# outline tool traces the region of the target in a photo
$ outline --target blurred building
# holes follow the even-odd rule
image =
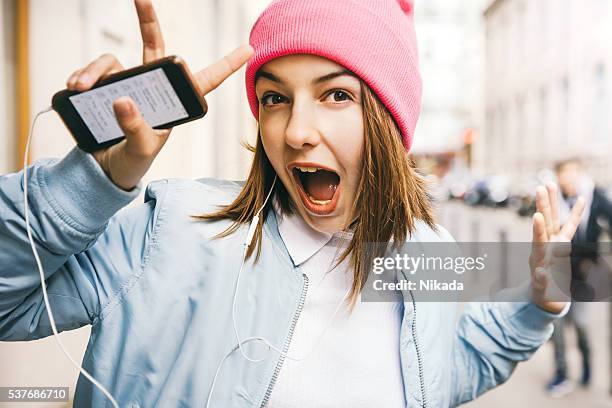
[[[487,171],[531,176],[540,169],[548,167],[557,159],[572,155],[587,157],[593,173],[600,183],[612,184],[612,166],[610,159],[612,152],[611,80],[612,58],[610,43],[612,36],[612,2],[605,0],[490,0],[484,15],[486,23],[486,122],[484,135],[477,143],[477,161],[479,166]]]
[[[484,86],[481,79],[484,72],[484,28],[481,17],[485,0],[428,0],[415,2],[415,23],[419,46],[421,74],[423,79],[423,107],[415,135],[414,145],[411,152],[418,155],[429,154],[439,154],[458,151],[464,148],[464,136],[469,129],[479,130],[482,122],[481,116]]]

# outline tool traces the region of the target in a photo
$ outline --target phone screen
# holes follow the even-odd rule
[[[122,96],[129,96],[135,103],[148,124],[153,127],[179,120],[188,117],[188,113],[172,86],[162,67],[69,97],[69,99],[98,143],[101,143],[118,138],[124,135],[115,117],[112,104],[116,99]]]

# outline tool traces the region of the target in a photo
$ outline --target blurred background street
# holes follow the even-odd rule
[[[556,162],[576,158],[584,162],[584,171],[608,198],[612,198],[612,9],[612,0],[416,0],[415,8],[424,90],[423,108],[411,156],[431,182],[440,222],[459,241],[530,242],[536,185],[557,179]],[[60,3],[52,0],[0,0],[0,161],[0,175],[20,170],[30,121],[35,113],[48,106],[54,93],[64,88],[70,74],[104,53],[114,53],[126,67],[140,64],[141,52],[137,20],[130,0],[64,0]],[[145,179],[215,177],[244,180],[252,157],[239,143],[255,140],[256,126],[245,99],[244,68],[206,98],[210,109],[206,118],[177,128]],[[589,389],[579,387],[562,398],[551,398],[544,389],[556,373],[551,341],[530,360],[520,365],[510,381],[467,407],[612,407],[612,344],[610,303],[591,303],[586,321],[591,345],[592,377]],[[269,0],[154,0],[166,41],[167,53],[181,55],[193,71],[203,68],[248,39],[249,29]],[[52,337],[28,343],[0,343],[0,386],[69,386],[72,395],[78,374],[61,353]],[[56,114],[49,114],[40,119],[31,159],[64,156],[75,144]],[[566,340],[569,379],[572,384],[580,379],[582,363],[573,326],[568,325]],[[61,334],[73,355],[80,361],[90,333],[87,327]],[[593,221],[602,232],[599,241],[610,241],[610,221],[599,216]],[[56,407],[64,405],[22,403],[20,407]]]

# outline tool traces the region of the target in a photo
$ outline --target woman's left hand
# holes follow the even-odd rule
[[[549,183],[546,187],[538,186],[536,197],[537,211],[533,217],[533,231],[532,248],[529,260],[531,272],[531,285],[532,301],[542,309],[555,314],[560,313],[567,304],[562,299],[570,299],[569,284],[571,280],[571,269],[569,265],[569,256],[571,248],[571,241],[576,231],[585,208],[585,201],[584,197],[579,197],[571,210],[568,220],[561,227],[559,219],[558,194],[557,187],[554,183]],[[559,284],[563,281],[567,284]]]

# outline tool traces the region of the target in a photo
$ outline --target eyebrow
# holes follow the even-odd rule
[[[341,70],[327,74],[321,77],[317,78],[312,81],[312,84],[319,84],[330,80],[338,77],[348,75],[348,76],[357,77],[354,73],[346,69]],[[255,76],[255,84],[259,78],[265,78],[269,80],[280,84],[284,83],[280,78],[273,74],[269,72],[263,70],[259,70]]]

